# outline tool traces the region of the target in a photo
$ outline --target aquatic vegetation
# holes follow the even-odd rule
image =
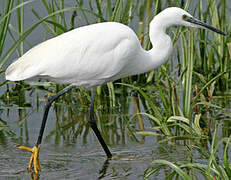
[[[0,83],[2,89],[0,99],[2,117],[13,110],[18,110],[17,127],[13,127],[6,118],[0,118],[0,141],[4,141],[4,137],[12,137],[13,141],[20,142],[15,129],[20,127],[20,134],[25,134],[24,142],[29,138],[27,124],[31,111],[39,111],[44,98],[57,92],[66,86],[58,85],[43,81],[35,81],[15,83],[4,81],[4,69],[13,57],[21,56],[33,44],[29,40],[38,27],[43,27],[42,36],[46,39],[60,34],[82,25],[106,21],[117,21],[131,26],[136,32],[144,49],[151,49],[148,37],[148,25],[153,16],[165,8],[171,6],[177,6],[187,9],[196,17],[227,33],[226,38],[207,31],[181,28],[167,30],[174,39],[174,55],[167,63],[157,70],[147,73],[122,79],[104,86],[98,87],[96,100],[97,118],[101,120],[104,114],[111,117],[103,121],[98,121],[101,132],[108,144],[126,144],[127,139],[142,143],[147,135],[158,139],[158,143],[183,143],[191,155],[188,161],[157,159],[150,164],[144,172],[144,178],[149,178],[164,170],[166,179],[196,179],[200,177],[207,179],[227,179],[231,177],[230,162],[230,123],[231,115],[230,111],[231,65],[230,61],[231,51],[229,8],[230,2],[226,0],[219,1],[213,0],[202,1],[178,0],[170,1],[132,0],[124,1],[98,0],[94,1],[72,0],[67,3],[63,0],[37,1],[10,0],[6,1],[2,0],[0,11],[0,75],[2,79]],[[90,101],[89,91],[85,89],[72,91],[61,98],[53,105],[56,116],[56,125],[46,138],[47,140],[54,139],[55,143],[60,144],[62,140],[66,143],[75,142],[78,137],[82,137],[86,144],[89,129],[86,112]],[[36,21],[25,27],[25,11],[30,11]],[[131,114],[130,104],[134,104],[135,113]],[[42,12],[32,4],[38,3],[43,10]],[[127,116],[117,116],[117,114],[130,114]],[[200,154],[202,161],[198,161],[198,154]]]

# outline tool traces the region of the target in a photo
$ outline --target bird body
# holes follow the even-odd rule
[[[158,24],[162,20],[155,21],[155,18],[150,25],[150,36],[153,47],[150,51],[147,51],[142,48],[138,39],[134,31],[129,27],[117,22],[105,22],[81,27],[68,32],[39,44],[31,49],[11,65],[6,71],[6,79],[14,81],[24,80],[35,76],[47,79],[62,84],[72,84],[78,86],[90,87],[95,86],[127,76],[143,73],[159,67],[161,64],[165,63],[172,51],[172,45],[170,37],[165,32],[165,28],[158,29]]]
[[[224,35],[224,33],[194,18],[187,12],[179,8],[173,7],[164,10],[154,17],[150,24],[149,31],[150,40],[153,46],[151,50],[147,51],[142,48],[138,39],[134,31],[127,26],[116,22],[107,22],[84,26],[62,34],[54,38],[48,40],[38,45],[31,49],[16,61],[9,66],[5,72],[7,80],[16,81],[24,80],[33,77],[39,77],[63,84],[69,84],[77,86],[92,87],[111,81],[131,75],[147,72],[158,67],[162,64],[166,62],[171,53],[173,48],[171,39],[166,33],[166,28],[175,25],[189,26],[210,29],[216,32]]]
[[[49,110],[52,103],[58,98],[70,90],[75,86],[92,87],[89,123],[103,148],[108,158],[112,158],[112,154],[104,141],[97,127],[96,121],[94,117],[94,108],[95,86],[111,81],[131,75],[139,74],[149,71],[158,67],[162,64],[166,62],[173,49],[171,39],[166,33],[166,28],[175,25],[203,28],[209,29],[220,34],[225,35],[224,33],[217,29],[201,22],[193,17],[189,13],[179,8],[174,7],[166,9],[153,18],[150,24],[149,31],[149,35],[152,45],[152,49],[147,51],[142,48],[136,35],[132,29],[120,23],[112,22],[99,23],[78,28],[46,41],[34,47],[7,68],[5,74],[7,80],[16,81],[27,79],[33,77],[41,77],[58,83],[70,85],[48,99],[45,108],[41,127],[36,145],[32,148],[28,148],[20,145],[19,148],[32,152],[28,169],[31,169],[32,161],[34,164],[34,169],[36,174],[41,170],[38,159],[38,155]]]
[[[150,52],[143,50],[136,35],[132,29],[122,24],[114,22],[104,22],[78,28],[46,41],[38,45],[31,49],[11,65],[6,72],[6,79],[17,81],[26,79],[37,76],[59,83],[66,84],[72,84],[78,86],[82,86],[89,87],[94,86],[126,76],[148,71],[153,68],[145,63],[150,57]]]

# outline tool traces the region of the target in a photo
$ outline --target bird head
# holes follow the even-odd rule
[[[167,8],[161,12],[156,16],[160,21],[160,22],[164,23],[167,27],[175,25],[179,25],[183,26],[200,28],[207,29],[208,29],[222,35],[225,35],[225,33],[207,24],[206,24],[195,18],[183,9],[176,7],[169,7],[171,8]]]

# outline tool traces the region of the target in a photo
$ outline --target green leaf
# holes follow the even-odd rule
[[[172,168],[178,175],[182,177],[182,179],[187,180],[192,180],[192,178],[178,166],[175,164],[166,160],[155,160],[151,163],[153,164],[157,164],[166,165]]]
[[[160,136],[161,134],[155,132],[149,131],[138,131],[140,132],[136,132],[136,134],[148,136],[154,136],[152,135],[156,136]]]
[[[229,136],[227,143],[226,141],[226,145],[224,151],[224,159],[225,171],[226,171],[229,178],[231,178],[231,172],[230,165],[228,161],[228,152],[227,154],[228,150],[229,144],[231,138]]]

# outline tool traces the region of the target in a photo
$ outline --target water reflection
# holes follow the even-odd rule
[[[30,153],[20,151],[15,148],[16,143],[32,147],[36,141],[41,123],[41,118],[43,111],[44,101],[40,101],[38,108],[36,108],[37,102],[34,97],[40,97],[45,95],[35,89],[31,90],[24,89],[23,98],[17,99],[17,93],[13,95],[17,90],[14,89],[11,94],[11,90],[7,92],[10,98],[4,103],[17,107],[8,109],[4,112],[2,118],[6,119],[11,128],[1,132],[1,157],[0,167],[6,166],[0,170],[0,177],[8,177],[24,179],[48,179],[59,178],[72,179],[76,177],[80,179],[102,179],[114,176],[130,176],[137,177],[137,174],[142,175],[144,168],[148,164],[143,162],[143,157],[138,160],[136,158],[136,153],[140,151],[143,147],[139,145],[139,141],[132,129],[140,129],[139,125],[135,118],[129,126],[130,114],[140,111],[138,105],[134,106],[133,102],[131,97],[122,96],[116,99],[117,103],[116,107],[112,109],[108,101],[108,97],[97,97],[96,102],[96,116],[99,128],[106,142],[110,147],[114,155],[118,154],[123,157],[116,160],[109,161],[104,159],[106,159],[103,151],[87,122],[89,115],[88,102],[88,94],[84,97],[80,95],[78,90],[66,95],[57,101],[50,112],[48,119],[48,123],[45,132],[45,137],[41,146],[40,157],[40,161],[42,168],[40,176],[30,173],[26,170],[30,155]],[[134,169],[126,161],[137,161],[137,168],[141,163],[143,168],[139,172],[133,173]],[[139,104],[139,98],[135,99],[136,104]],[[17,86],[18,91],[22,91],[21,87]],[[149,139],[153,142],[153,137]]]
[[[104,162],[102,167],[99,171],[99,177],[95,179],[102,179],[106,176],[107,170],[109,166],[110,160],[106,159]],[[30,179],[33,180],[39,180],[40,178],[40,174],[36,174],[33,172],[29,172],[30,176]]]
[[[36,174],[32,172],[30,174],[30,179],[33,180],[39,180],[39,174]]]
[[[166,140],[166,137],[156,136],[141,136],[136,134],[137,130],[147,129],[153,126],[153,122],[142,116],[137,116],[133,117],[134,113],[149,111],[140,98],[135,96],[122,96],[116,95],[116,108],[110,108],[108,101],[108,97],[97,97],[96,102],[96,116],[99,128],[105,140],[112,152],[115,158],[112,160],[108,161],[94,134],[90,128],[87,122],[89,115],[89,110],[88,106],[89,102],[88,95],[81,97],[78,91],[74,91],[70,94],[66,95],[54,104],[48,118],[48,123],[45,132],[44,140],[41,146],[40,159],[42,170],[39,177],[32,173],[28,173],[26,169],[31,154],[26,152],[19,151],[15,147],[16,144],[22,144],[32,147],[36,141],[41,123],[41,119],[43,111],[44,102],[40,100],[38,110],[36,107],[37,102],[34,98],[36,91],[30,92],[25,91],[26,101],[20,103],[32,105],[29,107],[11,108],[2,112],[2,119],[10,126],[0,133],[0,179],[7,177],[13,179],[110,179],[114,178],[119,179],[143,179],[143,175],[146,168],[150,166],[153,159],[164,159],[172,161],[190,161],[191,153],[184,144],[189,144],[184,140]],[[155,178],[162,177],[170,171],[166,168],[159,174]],[[229,133],[227,129],[223,128],[222,133]],[[229,123],[225,122],[223,127],[228,127]],[[200,159],[199,155],[195,154],[194,157]],[[205,148],[208,147],[207,141],[205,141]],[[40,92],[39,97],[45,96]],[[9,104],[14,104],[11,99]]]
[[[31,173],[27,175],[32,179],[47,178],[56,171],[59,178],[61,172],[72,171],[72,167],[83,177],[88,176],[87,170],[92,162],[100,162],[101,165],[98,164],[91,167],[96,177],[100,179],[108,176],[107,170],[110,165],[109,161],[105,159],[105,155],[87,122],[89,116],[88,107],[88,97],[80,97],[78,91],[71,94],[66,95],[55,103],[49,115],[44,141],[41,146],[40,161],[43,170],[40,176]],[[9,120],[8,122],[13,128],[13,138],[5,138],[4,133],[9,135],[10,129],[3,130],[1,138],[1,147],[5,145],[8,150],[2,150],[3,154],[7,153],[10,160],[13,156],[15,162],[9,163],[9,167],[15,165],[11,173],[7,172],[8,176],[25,178],[27,173],[26,169],[29,159],[30,153],[22,152],[15,148],[16,143],[32,147],[36,141],[41,123],[41,118],[43,111],[44,102],[40,101],[38,109],[33,107],[38,103],[31,97],[35,96],[36,90],[28,91],[24,89],[23,98],[17,100],[17,93],[12,95],[10,91],[7,92],[10,98],[6,104],[12,105],[18,108],[11,108],[7,110],[3,117]],[[98,97],[96,100],[96,117],[98,122],[98,126],[107,144],[111,146],[113,153],[115,147],[122,145],[121,150],[129,143],[138,142],[134,133],[127,127],[129,120],[129,114],[140,111],[137,104],[134,109],[131,99],[123,97],[117,99],[119,105],[112,110],[107,102],[109,97]],[[84,164],[82,163],[88,159],[85,166],[86,170],[82,172],[78,170]],[[133,123],[134,127],[139,129],[138,123]],[[0,171],[0,175],[4,175],[4,171]],[[135,103],[140,103],[136,97]],[[114,168],[113,173],[108,174],[117,174]],[[122,153],[118,149],[117,154]],[[20,86],[17,90],[21,91]],[[18,91],[14,89],[12,92]]]
[[[100,176],[97,178],[100,179],[104,178],[107,172],[107,171],[110,161],[111,160],[107,159],[104,161],[104,163],[101,170],[100,169],[99,174]]]

